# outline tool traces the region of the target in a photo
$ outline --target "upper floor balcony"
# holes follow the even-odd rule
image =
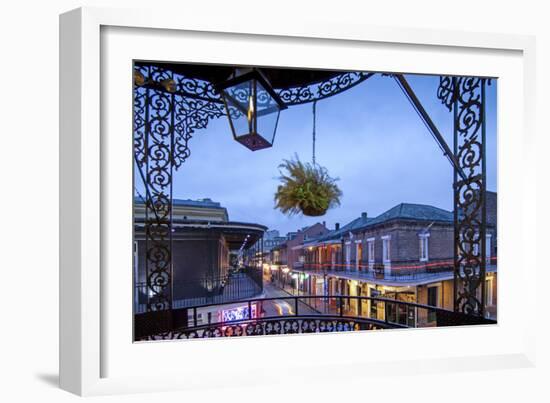
[[[352,260],[343,264],[337,263],[306,263],[296,262],[292,269],[296,271],[331,275],[333,274],[339,277],[346,277],[357,280],[368,280],[385,282],[402,283],[404,284],[413,282],[436,281],[448,279],[452,279],[454,275],[454,263],[453,259],[443,259],[423,262],[413,261],[404,261],[387,263],[356,261]],[[486,266],[486,272],[491,273],[497,271],[497,257],[492,257]]]
[[[217,275],[205,276],[198,278],[186,280],[181,283],[177,283],[178,292],[172,302],[172,308],[178,309],[207,304],[220,304],[233,302],[248,298],[256,297],[262,294],[263,288],[262,271],[254,267],[243,267],[237,270],[227,270],[227,275]],[[147,305],[155,305],[155,292],[148,287],[146,283],[136,283],[134,295],[134,309],[135,313],[142,313],[147,312]]]

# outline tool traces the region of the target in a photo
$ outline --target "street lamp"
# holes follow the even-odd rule
[[[220,94],[224,103],[230,126],[234,139],[249,149],[253,151],[271,147],[274,141],[280,113],[286,106],[262,72],[256,68],[245,72],[237,70],[236,76],[217,86],[217,90]]]

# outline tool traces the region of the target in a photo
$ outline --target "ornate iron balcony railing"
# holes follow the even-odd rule
[[[260,298],[221,304],[209,304],[185,308],[135,314],[135,341],[149,340],[212,337],[252,336],[256,335],[306,333],[367,330],[397,328],[432,327],[484,324],[495,324],[497,321],[431,306],[379,297],[328,295],[324,296],[313,295]],[[220,316],[208,315],[208,323],[201,323],[199,316],[212,311],[222,312],[234,308],[236,304],[241,306],[238,314],[228,320]],[[287,311],[280,310],[274,314],[267,314],[266,304],[287,304]]]
[[[226,275],[208,276],[200,278],[188,280],[183,284],[179,284],[176,277],[175,283],[179,289],[174,294],[172,302],[172,308],[177,309],[208,304],[221,304],[243,299],[257,297],[263,292],[262,274],[261,270],[252,268],[244,268],[236,273],[230,272]],[[147,303],[154,303],[155,293],[146,282],[139,282],[135,284],[134,297],[134,313],[142,313],[147,312]]]
[[[352,274],[359,279],[372,280],[384,280],[402,282],[421,280],[436,279],[446,275],[451,277],[454,272],[453,261],[445,260],[433,262],[427,262],[423,264],[416,264],[414,268],[410,268],[410,262],[399,262],[393,263],[390,270],[386,272],[383,264],[376,263],[369,266],[369,263],[361,264],[359,270],[353,260],[350,265],[342,264],[335,265],[331,264],[317,264],[307,263],[300,265],[295,265],[293,270],[314,273],[319,273],[326,274],[335,273],[339,274],[346,273]],[[496,264],[497,258],[495,257],[491,259],[491,264],[487,264],[486,268],[487,272],[496,272],[497,268]]]

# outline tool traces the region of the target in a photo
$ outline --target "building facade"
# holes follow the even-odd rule
[[[266,257],[266,261],[273,266],[286,266],[291,269],[295,267],[298,267],[305,262],[305,253],[302,247],[304,243],[322,236],[330,232],[326,227],[325,221],[323,222],[302,228],[295,232],[289,232],[285,238],[285,242],[281,242],[270,250]]]
[[[259,224],[236,222],[229,221],[227,210],[218,203],[209,199],[193,200],[174,199],[172,213],[172,307],[177,308],[215,303],[222,303],[260,295],[263,287],[260,265],[256,260],[261,254],[257,247],[261,242],[266,227]],[[146,209],[142,200],[136,199],[134,203],[134,280],[135,284],[134,301],[136,312],[143,312],[148,304],[154,304],[154,292],[147,287],[147,276],[154,264],[148,264],[149,247],[144,227]],[[240,257],[232,260],[231,255]],[[199,312],[201,316],[208,312]]]
[[[285,280],[292,286],[291,290],[299,294],[316,295],[381,297],[453,310],[454,254],[454,225],[452,212],[426,205],[402,203],[375,217],[371,218],[365,213],[351,222],[310,240],[305,240],[293,250],[301,248],[303,259],[299,260],[295,258],[288,264],[292,269]],[[485,301],[487,318],[496,319],[497,293],[497,251],[496,192],[487,192],[487,208],[486,265],[487,269]],[[383,319],[389,317],[402,324],[413,321],[425,327],[435,320],[427,310],[403,311],[399,305],[376,304],[367,299],[361,300],[343,299],[343,309],[353,315],[360,315]],[[334,298],[327,303],[334,305],[342,299]]]
[[[272,249],[282,244],[289,239],[285,236],[280,236],[279,231],[277,230],[269,230],[265,232],[263,239],[263,253],[268,254],[270,253]]]

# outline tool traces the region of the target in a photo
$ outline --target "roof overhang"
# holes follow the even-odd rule
[[[220,222],[198,221],[185,221],[181,220],[172,223],[173,234],[177,237],[178,234],[183,234],[193,232],[217,232],[223,235],[228,245],[229,249],[233,250],[241,248],[247,249],[254,245],[263,235],[267,227],[259,224],[236,222]],[[143,223],[137,223],[136,227],[136,231],[143,231]]]

